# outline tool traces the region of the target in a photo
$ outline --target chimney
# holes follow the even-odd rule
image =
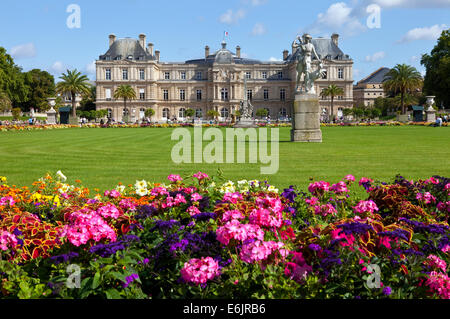
[[[207,58],[210,54],[210,50],[209,46],[205,46],[205,58]]]
[[[241,50],[240,46],[237,46],[236,49],[236,56],[239,58],[241,58]]]
[[[156,60],[159,62],[160,58],[160,51],[158,50],[156,50],[155,53]]]
[[[153,50],[154,46],[153,43],[148,43],[148,53],[153,56]]]
[[[288,50],[284,50],[283,53],[283,59],[284,61],[287,60],[289,53],[289,51]]]
[[[139,41],[142,48],[145,49],[146,45],[146,35],[144,34],[140,34],[139,37]]]
[[[114,34],[110,34],[109,37],[109,44],[110,48],[111,46],[116,40],[116,36]]]
[[[331,37],[332,40],[335,45],[338,46],[338,44],[339,34],[333,33]]]

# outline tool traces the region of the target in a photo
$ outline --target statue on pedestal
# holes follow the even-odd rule
[[[308,33],[303,36],[303,42],[300,36],[297,36],[292,45],[293,49],[300,49],[300,54],[297,55],[297,82],[296,91],[297,93],[301,92],[301,85],[302,87],[301,78],[303,74],[304,76],[303,84],[305,93],[316,94],[314,86],[314,81],[319,78],[323,76],[325,71],[322,60],[318,56],[314,46],[311,42],[312,37]],[[315,57],[319,62],[319,68],[315,71],[312,70],[312,58]]]
[[[247,94],[247,81],[245,77],[244,80],[244,97],[240,104],[239,110],[240,114],[240,118],[238,122],[233,126],[236,127],[256,127],[256,126],[252,118],[252,115],[254,107],[253,106],[249,100]]]

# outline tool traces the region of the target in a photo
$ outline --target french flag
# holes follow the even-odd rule
[[[229,32],[228,31],[224,31],[224,38],[229,36]]]

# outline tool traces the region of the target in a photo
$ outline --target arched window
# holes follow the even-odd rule
[[[107,111],[107,116],[108,118],[112,118],[112,109],[108,108]]]
[[[229,112],[228,108],[222,108],[220,112],[222,118],[228,118],[229,116]]]
[[[139,117],[141,119],[143,119],[145,116],[145,108],[140,108]]]
[[[287,112],[286,108],[281,108],[280,111],[280,117],[287,117]]]
[[[170,113],[168,108],[164,108],[162,111],[162,118],[166,119],[170,117],[169,116]]]
[[[124,108],[123,111],[123,115],[126,116],[124,115],[129,115],[129,109],[128,108]]]
[[[202,109],[196,109],[195,113],[195,117],[198,118],[202,118],[203,116],[203,114]]]
[[[180,108],[179,111],[179,116],[177,117],[181,118],[185,118],[186,116],[186,110],[184,108]]]

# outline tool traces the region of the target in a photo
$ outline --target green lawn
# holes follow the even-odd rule
[[[178,141],[171,141],[172,129],[166,128],[67,129],[42,131],[0,132],[0,175],[8,176],[9,185],[25,186],[47,173],[62,170],[72,184],[75,179],[81,179],[86,187],[105,189],[113,187],[119,182],[134,183],[138,178],[152,181],[165,182],[167,175],[171,173],[184,175],[201,170],[209,174],[214,174],[220,166],[226,177],[233,180],[244,179],[261,179],[279,187],[294,185],[305,187],[309,182],[310,177],[336,182],[348,174],[353,174],[358,179],[363,176],[389,181],[398,173],[408,178],[426,178],[436,174],[450,176],[450,128],[443,128],[411,126],[400,127],[322,127],[323,143],[290,143],[290,128],[280,128],[280,160],[278,173],[274,175],[260,175],[260,166],[265,164],[174,164],[171,159],[171,149]]]

